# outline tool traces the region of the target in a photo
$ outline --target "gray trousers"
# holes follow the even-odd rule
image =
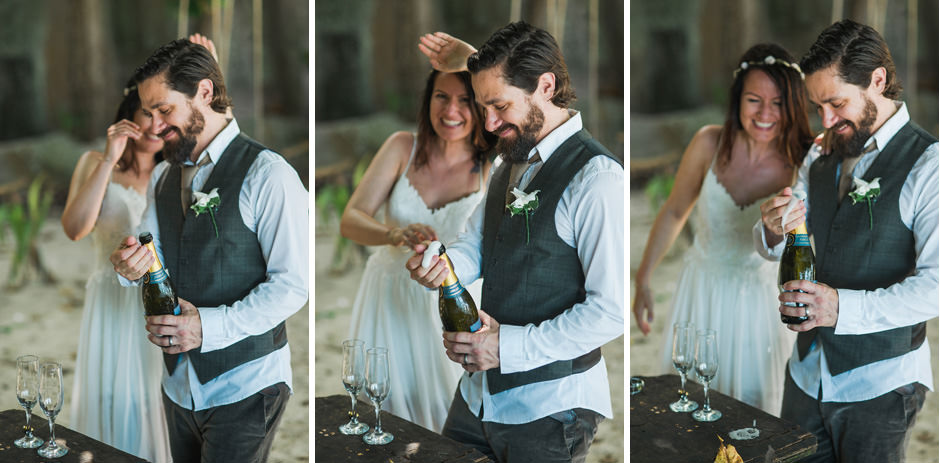
[[[261,463],[266,461],[273,441],[276,429],[282,417],[290,394],[287,386],[282,382],[267,388],[239,402],[199,411],[194,411],[178,406],[163,393],[172,458],[176,462],[226,463],[232,462]]]
[[[905,461],[906,445],[917,414],[924,404],[926,387],[918,383],[909,384],[870,400],[859,402],[821,402],[803,392],[794,382],[787,369],[781,418],[797,424],[806,431],[814,434],[817,439],[817,453],[799,462],[804,463],[862,463],[866,462],[889,463]]]
[[[579,408],[563,411],[525,424],[511,425],[483,421],[471,412],[462,397],[458,388],[451,405],[442,431],[443,435],[462,443],[475,448],[493,460],[500,463],[519,463],[584,462],[598,426],[603,416],[593,411]]]

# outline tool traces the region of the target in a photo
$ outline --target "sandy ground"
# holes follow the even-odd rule
[[[658,369],[663,330],[670,317],[671,301],[681,266],[681,257],[683,252],[690,244],[682,234],[653,275],[651,283],[654,292],[655,316],[650,335],[645,337],[637,327],[630,313],[630,375],[655,375],[662,374]],[[913,463],[940,463],[938,452],[938,398],[936,392],[928,392],[924,406],[917,419],[907,450],[907,461]],[[630,233],[631,303],[633,292],[633,284],[632,277],[640,262],[646,241],[655,216],[655,211],[651,211],[649,203],[641,190],[632,190],[630,200]],[[933,380],[935,385],[939,384],[937,363],[938,321],[936,318],[928,322],[928,342],[934,358]]]
[[[41,235],[43,261],[59,281],[55,286],[43,285],[36,281],[18,290],[12,291],[2,286],[6,280],[12,253],[12,236],[7,236],[6,242],[0,243],[0,410],[19,408],[15,395],[15,360],[18,355],[29,353],[63,362],[66,388],[65,395],[66,404],[71,402],[70,390],[73,380],[86,277],[93,267],[90,237],[76,243],[69,240],[62,232],[58,215],[50,215]],[[287,327],[292,352],[293,384],[294,390],[276,436],[269,461],[283,463],[309,461],[309,382],[308,327],[309,311],[306,306],[288,320]],[[69,427],[69,411],[67,405],[55,421]],[[39,430],[39,435],[44,438],[49,430]],[[37,407],[33,413],[41,414]]]
[[[341,275],[331,275],[328,270],[333,247],[333,240],[338,229],[336,223],[323,223],[316,227],[316,285],[314,306],[315,310],[315,396],[322,396],[345,393],[339,378],[342,362],[341,344],[348,334],[352,304],[358,287],[364,263],[357,260],[349,271]],[[613,403],[614,419],[602,421],[587,459],[587,463],[614,463],[625,462],[624,451],[624,338],[621,337],[601,347],[607,364]]]

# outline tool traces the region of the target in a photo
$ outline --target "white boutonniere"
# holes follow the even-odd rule
[[[506,207],[510,210],[511,216],[515,216],[519,214],[524,214],[526,222],[526,242],[528,245],[529,239],[529,216],[536,210],[539,205],[539,201],[537,196],[540,190],[536,190],[530,193],[526,193],[518,188],[513,188],[512,193],[516,199]]]
[[[873,226],[872,207],[872,202],[876,200],[880,193],[880,184],[879,186],[880,177],[874,179],[870,182],[866,182],[857,177],[853,177],[853,182],[855,186],[854,190],[849,193],[849,195],[852,199],[853,205],[863,201],[867,202],[870,219],[870,230]]]
[[[195,211],[197,217],[203,213],[208,213],[212,221],[216,236],[218,239],[218,230],[214,215],[220,204],[220,198],[218,192],[218,188],[213,188],[209,193],[205,193],[197,191],[193,191],[194,199],[194,203],[189,207]]]

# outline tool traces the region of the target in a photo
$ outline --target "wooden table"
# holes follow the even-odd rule
[[[790,463],[813,454],[816,449],[816,437],[795,425],[713,390],[709,391],[711,407],[722,412],[723,416],[715,422],[703,423],[694,420],[689,413],[674,413],[669,408],[669,404],[677,400],[680,381],[679,375],[666,375],[655,377],[640,377],[645,381],[644,390],[630,397],[630,459],[631,463],[644,462],[713,462],[720,445],[717,435],[721,436],[725,443],[733,445],[746,463],[764,463],[769,450],[773,453],[773,463]],[[729,431],[751,427],[755,419],[760,433],[759,437],[749,440],[734,440],[729,437]],[[689,398],[699,403],[701,408],[704,403],[703,386],[688,380],[686,384],[689,394]]]
[[[315,461],[346,462],[421,463],[486,463],[492,461],[478,451],[411,422],[383,411],[381,413],[382,429],[394,435],[394,441],[385,445],[367,445],[360,436],[343,435],[337,428],[349,421],[350,398],[347,394],[315,398]],[[359,400],[356,409],[361,421],[373,427],[375,423],[373,406]]]
[[[60,425],[56,423],[55,428],[56,440],[68,448],[68,454],[54,461],[64,463],[88,461],[114,463],[139,462],[147,461],[129,454],[94,439]],[[24,409],[13,409],[0,412],[0,462],[9,463],[23,463],[44,462],[49,461],[37,455],[37,449],[22,449],[15,446],[12,442],[23,436],[26,416]],[[34,415],[30,419],[30,424],[34,429],[34,435],[46,441],[49,437],[49,430],[48,421],[44,418]]]

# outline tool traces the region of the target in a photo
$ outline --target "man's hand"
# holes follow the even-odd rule
[[[821,283],[816,283],[806,280],[792,280],[783,285],[784,292],[779,293],[778,300],[782,303],[778,309],[781,314],[798,317],[808,315],[810,319],[800,324],[788,325],[788,328],[794,331],[807,331],[816,327],[835,327],[838,319],[839,311],[839,299],[837,290]],[[793,307],[782,304],[786,302],[805,304],[805,307]]]
[[[461,364],[465,371],[471,372],[484,371],[493,368],[498,368],[500,364],[499,355],[499,323],[482,310],[478,310],[478,315],[483,326],[476,333],[464,332],[444,332],[442,336],[446,354],[450,360]]]
[[[777,195],[762,203],[760,207],[761,213],[761,219],[764,227],[768,245],[772,246],[781,241],[786,233],[798,227],[805,219],[806,209],[804,203],[801,201],[791,210],[785,228],[781,224],[781,218],[786,209],[787,205],[792,197],[792,188],[786,187]]]
[[[148,248],[139,244],[134,236],[127,236],[121,243],[118,248],[113,251],[109,258],[116,272],[125,278],[132,281],[140,279],[147,271],[154,262],[155,258]]]
[[[161,348],[166,354],[177,354],[199,348],[202,343],[201,319],[198,311],[193,304],[179,297],[181,315],[163,315],[146,317],[146,328],[149,333],[148,338],[151,342]]]
[[[437,289],[443,283],[444,279],[449,272],[445,262],[435,255],[431,259],[431,263],[426,270],[421,265],[424,251],[427,249],[427,243],[422,243],[414,246],[415,255],[408,259],[405,264],[406,269],[411,273],[411,278],[429,289]]]
[[[475,48],[463,41],[447,34],[443,32],[436,32],[432,34],[426,34],[421,37],[418,46],[421,52],[428,57],[431,65],[436,70],[447,73],[467,71],[467,58],[472,54],[476,52]]]

